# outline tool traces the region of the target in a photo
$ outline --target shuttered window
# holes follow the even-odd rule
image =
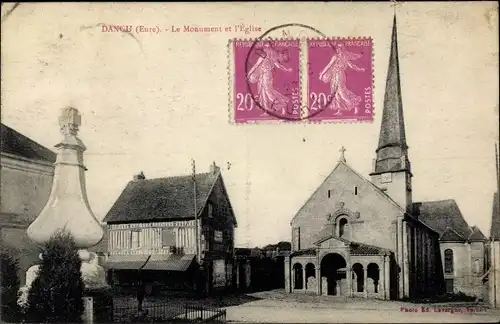
[[[171,228],[163,228],[162,231],[162,246],[165,247],[176,246],[176,239],[174,230]]]
[[[139,248],[140,246],[140,231],[135,231],[135,230],[131,232],[131,248]]]

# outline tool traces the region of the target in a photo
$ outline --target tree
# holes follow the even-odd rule
[[[1,271],[0,275],[1,303],[1,319],[7,322],[16,322],[19,320],[20,310],[17,301],[17,296],[20,286],[20,282],[18,274],[19,268],[18,260],[12,256],[9,251],[3,250],[0,253],[0,263]]]
[[[80,322],[84,309],[83,300],[84,284],[81,275],[81,263],[73,237],[67,231],[59,231],[52,236],[42,249],[42,262],[37,277],[33,282],[28,294],[27,305],[25,313],[27,322],[44,322],[55,323],[59,322],[70,323]]]

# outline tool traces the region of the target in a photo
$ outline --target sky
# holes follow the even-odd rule
[[[291,238],[290,221],[298,210],[336,165],[341,147],[345,146],[347,163],[364,176],[370,173],[378,141],[394,9],[390,3],[170,3],[114,3],[23,3],[5,18],[8,7],[2,4],[1,55],[1,121],[50,149],[61,140],[57,119],[61,108],[72,105],[82,113],[82,120],[79,135],[87,147],[85,155],[87,189],[91,206],[97,217],[102,219],[134,174],[143,171],[148,179],[191,173],[191,158],[199,172],[206,172],[213,160],[219,165],[237,218],[236,246],[260,246]],[[469,225],[476,225],[488,236],[490,226],[493,193],[496,189],[494,147],[498,140],[499,98],[498,75],[498,14],[496,2],[468,3],[403,3],[396,6],[402,91],[409,156],[413,166],[413,201],[455,199]],[[357,36],[372,37],[374,44],[374,122],[359,123],[234,125],[229,122],[228,39],[252,39],[277,25],[299,23],[314,27],[325,35],[341,37]],[[261,32],[183,33],[102,33],[102,24],[158,26],[161,30],[187,26],[231,26],[242,24],[263,28]],[[290,28],[288,35],[304,37],[318,37],[313,31]],[[281,37],[280,30],[270,36]]]

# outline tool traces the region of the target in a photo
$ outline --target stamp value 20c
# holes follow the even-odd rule
[[[296,39],[233,40],[230,45],[232,64],[230,68],[232,106],[232,123],[247,123],[263,121],[303,121],[307,120],[316,122],[336,120],[373,120],[373,89],[372,42],[370,38],[327,38],[302,40]],[[302,51],[307,51],[306,59],[302,59],[303,55]]]

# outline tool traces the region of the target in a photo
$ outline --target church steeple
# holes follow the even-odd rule
[[[406,171],[410,173],[410,167],[407,155],[407,149],[403,111],[400,78],[397,37],[396,15],[394,14],[390,55],[386,83],[384,102],[378,147],[376,151],[377,156],[374,165],[374,169],[372,174],[380,174],[390,172]]]
[[[410,163],[408,159],[408,147],[406,143],[406,139],[400,81],[397,35],[396,15],[394,16],[390,54],[386,83],[383,111],[378,146],[371,176],[371,181],[382,190],[404,209],[411,212],[412,206],[412,191],[411,180],[412,176],[411,172]]]

